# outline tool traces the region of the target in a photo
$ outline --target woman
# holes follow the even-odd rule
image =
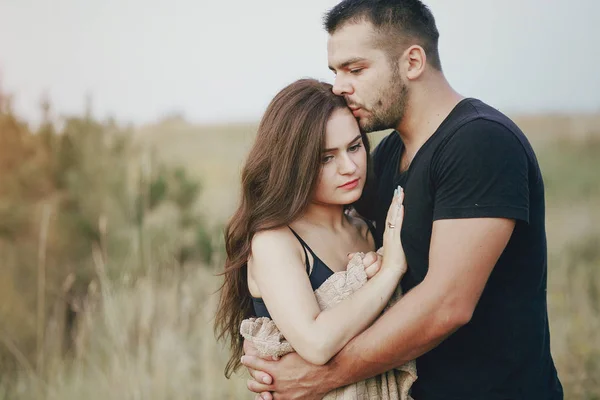
[[[355,336],[368,327],[385,308],[406,269],[406,261],[401,247],[399,231],[403,216],[401,189],[388,211],[388,226],[384,235],[384,256],[380,270],[350,297],[322,312],[313,292],[335,273],[345,271],[349,253],[374,251],[377,247],[369,225],[364,221],[344,213],[346,206],[358,200],[367,179],[369,143],[343,99],[331,93],[331,85],[305,78],[284,88],[270,103],[260,123],[255,141],[242,172],[241,203],[226,229],[226,245],[227,257],[215,328],[219,339],[229,335],[233,354],[224,372],[228,378],[240,365],[243,341],[239,333],[242,320],[254,316],[271,318],[298,354],[306,360],[316,364],[324,364]]]

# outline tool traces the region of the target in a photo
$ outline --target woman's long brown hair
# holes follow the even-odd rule
[[[224,282],[220,290],[220,299],[215,320],[215,332],[218,339],[229,339],[232,355],[225,369],[225,376],[229,378],[238,368],[243,351],[243,339],[239,332],[242,320],[253,316],[253,307],[247,281],[247,261],[251,253],[251,240],[257,232],[288,225],[301,216],[311,200],[317,183],[321,168],[321,153],[325,143],[325,133],[327,121],[336,109],[347,108],[343,98],[335,95],[330,84],[311,79],[301,79],[287,86],[276,95],[269,105],[259,125],[256,138],[242,171],[241,201],[225,230],[225,243],[227,256],[224,271]],[[362,133],[364,145],[369,155],[368,137]]]

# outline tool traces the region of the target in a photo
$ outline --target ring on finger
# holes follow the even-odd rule
[[[387,226],[391,229],[394,229],[396,226],[390,222],[387,222]]]

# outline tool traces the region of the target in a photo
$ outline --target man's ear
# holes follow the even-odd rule
[[[425,69],[427,61],[426,54],[424,50],[421,46],[417,45],[413,45],[406,49],[403,55],[404,62],[402,64],[404,71],[403,75],[407,77],[408,80],[414,80],[419,78],[423,73]]]

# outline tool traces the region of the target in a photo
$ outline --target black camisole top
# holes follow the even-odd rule
[[[305,254],[305,263],[306,269],[313,291],[319,288],[334,272],[319,258],[299,235],[290,227],[290,229],[302,246]],[[256,317],[266,317],[271,318],[266,306],[262,298],[258,298],[252,297],[253,305]],[[374,227],[371,222],[367,220],[369,230],[374,239],[376,237]],[[309,258],[307,252],[311,254],[313,258],[313,267],[311,272]]]

